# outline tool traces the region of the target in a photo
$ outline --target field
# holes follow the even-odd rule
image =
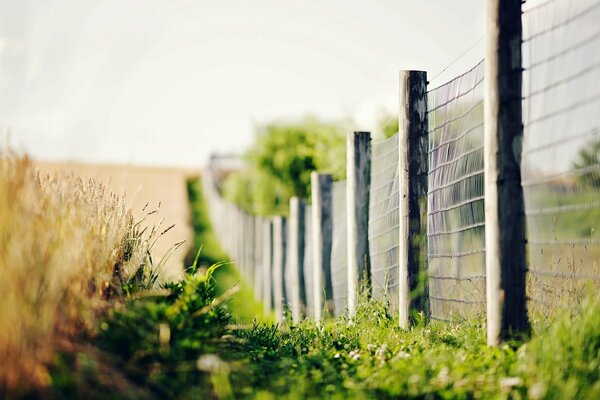
[[[139,215],[147,203],[147,211],[157,209],[160,202],[160,208],[158,213],[148,217],[148,222],[152,224],[157,223],[164,218],[162,225],[165,229],[174,224],[175,226],[158,241],[152,251],[154,258],[159,259],[176,243],[183,240],[187,241],[167,260],[161,279],[168,280],[181,278],[184,257],[190,248],[193,234],[190,222],[190,209],[187,195],[186,180],[189,176],[198,175],[199,170],[115,165],[68,163],[35,162],[35,167],[40,169],[42,173],[54,174],[58,172],[70,173],[83,178],[93,179],[106,185],[108,189],[117,194],[125,194],[126,206],[131,209],[134,215]]]
[[[580,310],[568,310],[556,319],[534,321],[532,333],[497,348],[486,346],[483,319],[453,324],[428,321],[421,315],[414,315],[414,326],[404,331],[385,305],[362,294],[356,318],[352,323],[343,317],[325,319],[321,327],[310,321],[294,324],[288,319],[278,326],[265,317],[246,283],[224,254],[215,240],[198,180],[185,181],[183,172],[138,171],[127,173],[129,181],[151,180],[156,173],[160,197],[168,183],[183,190],[183,198],[190,200],[195,249],[203,248],[195,259],[186,259],[187,269],[171,280],[156,281],[145,245],[160,236],[160,230],[143,230],[148,221],[129,214],[122,198],[109,193],[102,185],[70,176],[37,178],[27,159],[4,159],[0,165],[0,192],[8,206],[0,210],[0,236],[4,250],[0,255],[0,291],[0,362],[11,367],[0,369],[0,398],[103,399],[188,399],[203,398],[298,399],[311,398],[520,399],[594,399],[600,397],[600,303],[597,299],[585,300]]]

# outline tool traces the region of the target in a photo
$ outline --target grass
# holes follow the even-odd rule
[[[193,264],[193,257],[200,251],[198,265],[205,268],[216,263],[229,259],[226,253],[222,250],[211,225],[208,215],[207,205],[203,195],[200,177],[193,177],[187,181],[188,195],[191,207],[191,221],[194,228],[194,245],[186,257],[187,265]],[[217,287],[217,294],[221,295],[234,286],[239,290],[228,304],[234,322],[243,324],[250,323],[255,320],[262,320],[269,317],[263,315],[263,308],[261,303],[255,299],[252,285],[243,278],[234,264],[226,263],[214,272],[214,276]]]
[[[144,212],[138,221],[126,208],[123,197],[111,193],[100,183],[64,174],[41,176],[27,158],[10,154],[0,157],[0,270],[0,362],[4,367],[0,368],[0,398],[28,397],[45,392],[54,385],[52,371],[61,355],[69,358],[76,350],[82,337],[92,338],[95,334],[98,322],[110,308],[138,290],[153,286],[164,260],[154,262],[149,254],[152,246],[165,230],[157,226],[150,228],[144,227],[144,216],[155,211]]]
[[[528,342],[507,344],[499,348],[486,347],[481,321],[460,324],[422,323],[407,331],[399,329],[395,320],[385,313],[380,305],[363,301],[361,316],[353,325],[342,319],[327,322],[321,329],[308,322],[282,329],[266,325],[256,325],[251,329],[236,332],[241,340],[226,352],[229,361],[238,367],[230,374],[236,398],[278,399],[327,398],[419,398],[423,399],[520,398],[540,399],[597,398],[600,393],[600,302],[585,304],[583,313],[576,315],[564,315]]]
[[[107,192],[102,185],[70,176],[39,176],[33,169],[28,159],[10,156],[0,158],[0,263],[0,352],[2,363],[12,368],[0,368],[0,388],[43,387],[50,383],[47,365],[51,362],[55,350],[71,337],[95,326],[95,316],[105,305],[115,283],[114,274],[117,269],[125,275],[127,266],[124,251],[130,217],[121,198]],[[134,257],[137,249],[131,247],[129,257]]]
[[[498,348],[486,346],[484,322],[481,318],[462,323],[451,324],[421,321],[411,330],[402,330],[384,305],[363,296],[357,320],[351,324],[343,318],[326,321],[320,328],[309,321],[294,326],[289,320],[282,326],[265,323],[255,323],[249,328],[235,329],[231,333],[236,340],[229,340],[217,349],[219,359],[227,361],[228,383],[234,398],[278,399],[327,398],[411,398],[430,399],[513,398],[552,399],[575,398],[600,398],[600,301],[587,299],[577,314],[573,308],[564,312],[554,319],[540,318],[534,321],[534,334],[531,340],[510,343]],[[198,215],[207,214],[200,196],[196,201]]]
[[[120,198],[104,194],[100,186],[70,177],[43,179],[36,177],[25,159],[4,159],[0,176],[0,194],[10,201],[2,212],[0,267],[4,278],[0,283],[0,346],[3,364],[15,367],[0,369],[0,398],[40,398],[135,399],[139,398],[288,399],[318,398],[513,399],[600,399],[600,301],[589,295],[576,313],[572,308],[549,323],[546,318],[535,322],[532,338],[494,348],[486,346],[482,319],[452,324],[428,322],[417,315],[415,327],[403,331],[385,305],[362,295],[356,320],[350,322],[342,318],[325,320],[320,328],[308,320],[297,325],[288,320],[281,326],[256,321],[248,325],[236,324],[248,317],[236,303],[250,301],[241,283],[231,290],[225,282],[238,279],[231,264],[208,265],[209,256],[217,257],[220,250],[204,246],[179,282],[159,283],[148,250],[162,229],[145,229],[122,206]],[[196,239],[214,245],[198,185],[189,184],[197,197],[193,207],[201,231]]]

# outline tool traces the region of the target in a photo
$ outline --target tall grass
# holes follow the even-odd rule
[[[135,277],[143,279],[137,268],[147,261],[147,241],[142,240],[147,233],[136,224],[121,197],[111,193],[101,184],[72,176],[40,176],[27,158],[10,156],[0,158],[0,365],[0,396],[24,389],[42,388],[50,384],[49,367],[57,350],[67,351],[72,339],[77,335],[93,331],[98,315],[106,306],[109,299],[121,293],[123,285]]]

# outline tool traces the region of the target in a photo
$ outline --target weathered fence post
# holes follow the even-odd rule
[[[272,276],[273,294],[274,307],[276,322],[282,322],[284,319],[284,301],[285,285],[284,278],[285,274],[286,244],[286,219],[280,215],[273,218],[273,272]]]
[[[263,224],[263,241],[262,274],[263,301],[265,314],[270,314],[272,310],[272,278],[271,274],[273,251],[273,228],[272,221],[265,217]]]
[[[521,47],[522,37],[521,0],[487,0],[487,29],[485,75],[484,159],[485,203],[486,288],[487,300],[487,340],[489,345],[498,345],[500,341],[509,337],[511,333],[524,332],[528,330],[525,289],[526,262],[525,249],[525,224],[524,203],[520,167],[523,135],[522,112],[522,76]]]
[[[319,174],[314,171],[311,175],[312,221],[313,257],[313,284],[314,306],[314,316],[315,320],[319,325],[322,315],[322,309],[324,303],[331,313],[333,312],[331,272],[332,228],[332,176],[329,174]]]
[[[237,265],[241,267],[242,276],[247,282],[249,277],[248,270],[248,264],[246,258],[247,251],[248,247],[248,237],[246,234],[248,230],[248,215],[244,211],[240,209],[240,246],[240,253]]]
[[[247,216],[246,239],[246,262],[248,265],[248,284],[254,285],[255,281],[255,277],[254,272],[255,271],[254,264],[255,234],[254,236],[255,224],[255,216],[248,213]]]
[[[256,217],[255,222],[255,228],[254,235],[255,239],[254,244],[254,258],[253,262],[254,268],[254,287],[255,297],[258,301],[262,298],[263,288],[263,278],[262,274],[263,268],[262,264],[263,252],[263,230],[264,222],[263,218]]]
[[[369,274],[369,245],[368,238],[369,199],[371,159],[371,141],[370,132],[352,132],[347,134],[347,182],[346,186],[347,218],[347,268],[348,290],[348,318],[354,318],[356,311],[360,278],[370,279]]]
[[[301,316],[302,306],[306,304],[303,265],[304,267],[305,213],[305,209],[304,202],[297,197],[290,198],[290,214],[288,228],[289,235],[288,250],[288,263],[287,268],[290,278],[288,292],[291,294],[288,300],[291,308],[292,320],[296,323],[300,322]]]
[[[428,160],[427,155],[428,144],[427,137],[428,132],[427,109],[427,73],[423,71],[400,71],[399,147],[399,218],[399,323],[402,328],[407,328],[409,324],[409,313],[411,308],[421,310],[426,310],[426,286],[418,288],[419,280],[426,271],[427,249],[426,227],[427,217]],[[411,301],[411,293],[416,289],[422,290],[419,295]]]

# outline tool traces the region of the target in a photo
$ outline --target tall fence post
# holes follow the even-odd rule
[[[359,287],[359,279],[364,278],[369,282],[369,263],[370,265],[368,235],[370,174],[371,166],[371,139],[370,132],[350,132],[347,136],[347,183],[346,187],[347,215],[347,268],[348,290],[348,318],[354,318],[356,311]]]
[[[313,171],[311,174],[312,224],[313,254],[313,284],[314,306],[314,316],[315,320],[319,325],[322,315],[322,308],[324,304],[333,313],[333,293],[331,277],[332,224],[332,176],[329,174],[319,174]]]
[[[250,214],[247,214],[246,242],[246,261],[248,265],[248,273],[249,277],[248,282],[253,286],[255,283],[255,266],[254,261],[255,239],[255,235],[254,235],[256,219],[254,215]]]
[[[256,299],[259,300],[262,298],[263,288],[263,278],[262,274],[263,268],[262,264],[263,260],[263,230],[264,222],[263,218],[257,217],[256,216],[254,229],[255,227],[254,235],[255,239],[254,244],[254,258],[253,262],[254,268],[254,290]]]
[[[271,220],[265,217],[263,224],[263,241],[262,274],[262,283],[263,293],[262,295],[265,314],[270,314],[272,310],[272,279],[271,272],[272,268],[273,246],[273,225]]]
[[[287,268],[290,276],[288,291],[291,295],[289,301],[293,321],[297,323],[301,320],[302,305],[306,305],[303,265],[304,267],[305,227],[305,206],[303,201],[297,197],[290,198],[290,214],[288,228],[289,235],[288,250],[288,263]]]
[[[285,274],[286,244],[286,219],[280,215],[273,218],[273,271],[272,278],[274,307],[276,322],[282,322],[284,319],[284,301],[285,285],[284,278]]]
[[[525,244],[525,218],[520,166],[523,136],[522,111],[522,76],[521,47],[522,37],[521,0],[487,0],[487,29],[485,75],[484,159],[485,203],[486,288],[487,300],[487,340],[489,345],[498,345],[501,340],[509,338],[511,333],[524,332],[528,329],[525,288],[526,265]]]
[[[427,299],[426,297],[427,285],[419,286],[422,275],[426,272],[427,252],[427,240],[426,236],[427,212],[428,163],[427,153],[428,145],[427,136],[428,132],[427,109],[427,73],[423,71],[400,71],[399,147],[399,218],[399,323],[402,328],[409,327],[409,314],[411,309],[426,310]],[[420,289],[419,296],[411,298],[411,292]]]

